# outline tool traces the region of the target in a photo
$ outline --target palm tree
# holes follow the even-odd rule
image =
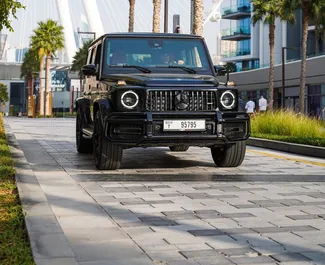
[[[321,2],[318,6],[316,5],[312,6],[314,7],[314,13],[315,31],[315,53],[318,54],[320,53],[320,49],[319,42],[322,38],[325,44],[325,32],[324,28],[325,24],[325,18],[323,14],[324,14],[325,10],[325,3],[323,3]]]
[[[76,72],[78,72],[78,74],[80,78],[80,92],[83,92],[82,85],[82,81],[83,75],[81,70],[82,68],[86,63],[88,54],[88,50],[92,42],[91,40],[86,42],[85,42],[81,48],[77,51],[73,58],[71,69],[71,71]]]
[[[155,33],[159,33],[160,31],[160,25],[161,7],[161,0],[153,0],[153,32]]]
[[[34,30],[34,34],[31,38],[31,45],[33,49],[38,51],[41,59],[40,62],[40,85],[43,76],[42,71],[44,68],[44,63],[43,60],[46,55],[46,85],[45,87],[46,95],[48,95],[50,88],[50,66],[52,57],[55,52],[64,48],[64,38],[63,27],[58,24],[59,23],[50,19],[45,22],[38,22],[38,28]],[[49,107],[44,114],[48,115],[52,115],[52,111]],[[44,100],[44,105],[46,102]],[[42,88],[42,85],[39,86]],[[42,113],[42,110],[39,112]]]
[[[135,0],[129,0],[129,27],[128,31],[130,32],[134,32],[134,23],[135,7]]]
[[[27,79],[28,92],[28,96],[32,96],[33,95],[34,79],[36,75],[35,73],[39,72],[40,63],[40,59],[36,50],[30,49],[29,48],[24,57],[24,59],[20,69],[21,69],[21,78],[25,78],[26,81]]]
[[[262,21],[269,26],[269,35],[270,57],[269,80],[268,96],[270,104],[270,110],[272,111],[273,107],[274,95],[274,60],[275,38],[275,28],[276,30],[275,22],[278,17],[285,20],[292,20],[292,17],[288,16],[284,18],[284,15],[282,11],[283,5],[283,0],[272,0],[268,1],[260,0],[251,0],[253,7],[253,11],[252,22],[255,27],[257,22]]]
[[[300,99],[300,113],[305,114],[305,98],[306,76],[306,70],[307,48],[307,44],[308,32],[309,20],[315,18],[315,11],[325,0],[284,0],[284,12],[287,14],[294,14],[296,9],[302,9],[302,31],[301,54],[301,63],[300,86],[300,91],[299,95]]]
[[[196,35],[202,36],[203,34],[203,0],[194,0],[194,12],[193,29],[193,33]]]

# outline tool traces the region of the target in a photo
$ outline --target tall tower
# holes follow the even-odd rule
[[[71,16],[70,11],[69,2],[66,0],[56,0],[57,6],[58,11],[61,24],[64,28],[65,49],[68,61],[67,63],[72,63],[73,57],[74,56],[77,49],[76,44],[75,38],[74,37],[74,33]]]
[[[83,0],[84,7],[86,14],[87,19],[89,23],[89,27],[91,32],[95,32],[96,34],[96,39],[104,34],[105,34],[104,30],[100,16],[96,0]]]

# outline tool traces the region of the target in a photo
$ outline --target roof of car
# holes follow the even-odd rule
[[[118,33],[113,33],[105,34],[93,41],[91,45],[104,38],[109,37],[117,38],[120,37],[135,37],[140,38],[144,37],[159,38],[164,38],[191,39],[202,39],[202,37],[200,36],[189,34],[169,33],[158,33],[140,32],[122,32]]]

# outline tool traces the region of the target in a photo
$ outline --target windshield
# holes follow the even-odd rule
[[[211,75],[212,73],[206,52],[202,41],[198,39],[180,39],[146,38],[121,38],[117,39],[106,39],[105,48],[103,70],[104,75],[120,73],[137,73],[141,72],[154,73],[179,73],[186,74],[191,73],[206,74]]]

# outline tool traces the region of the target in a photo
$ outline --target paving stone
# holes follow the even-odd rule
[[[250,213],[228,213],[226,214],[222,214],[223,217],[230,218],[241,218],[252,217],[256,217]]]
[[[320,218],[316,215],[308,215],[304,214],[306,215],[289,215],[285,216],[287,217],[294,220],[306,220],[312,219],[316,219]]]
[[[160,261],[160,262],[164,262],[180,260],[185,260],[185,257],[182,255],[177,251],[164,251],[166,252],[162,252],[148,253],[148,256],[152,259],[154,264]]]
[[[33,252],[33,256],[37,259],[50,258],[65,258],[63,257],[71,258],[75,257],[69,246],[67,239],[63,233],[51,233],[47,234],[41,233],[30,233],[29,236]]]
[[[208,256],[218,257],[223,256],[215,250],[211,249],[209,250],[203,250],[185,251],[180,251],[180,253],[188,259],[192,258],[201,257],[210,257]]]
[[[261,255],[265,255],[267,256],[271,255],[280,254],[288,252],[282,245],[270,245],[268,246],[252,246],[252,250],[253,249]]]
[[[75,259],[76,258],[51,258],[49,259],[36,259],[34,260],[36,265],[70,265],[78,265],[78,264]]]
[[[255,228],[251,228],[255,231],[259,233],[275,233],[282,232],[299,231],[312,231],[317,230],[316,228],[309,226],[284,226],[282,227],[273,227]]]
[[[231,257],[230,260],[236,264],[240,265],[245,264],[275,264],[275,262],[272,258],[265,256],[259,256],[255,257],[237,257],[235,258]]]
[[[307,251],[299,253],[301,254],[314,262],[317,262],[318,265],[318,262],[323,262],[323,263],[319,263],[322,264],[324,263],[325,260],[325,254],[324,252],[314,251]]]
[[[66,228],[68,229],[64,229],[64,233],[71,245],[72,244],[78,244],[85,243],[93,241],[95,242],[112,241],[124,239],[128,239],[127,235],[120,230],[122,229],[116,228],[85,228],[81,229],[75,228]]]
[[[114,260],[109,259],[107,260],[96,261],[84,262],[80,262],[77,264],[82,265],[130,265],[130,263],[130,259]],[[131,264],[134,265],[151,265],[153,264],[150,258],[148,257],[144,257],[140,258],[133,258],[131,261],[132,262]],[[66,264],[61,264],[64,265]]]
[[[280,254],[272,255],[271,257],[276,260],[280,262],[284,262],[299,261],[309,261],[311,260],[304,256],[299,253],[282,253]]]
[[[92,216],[62,216],[58,218],[58,221],[63,229],[70,228],[100,228],[115,227],[115,224],[108,218],[110,217],[102,216],[96,216],[96,219]]]
[[[128,239],[129,240],[123,240],[107,242],[94,242],[81,244],[77,244],[71,245],[73,251],[75,255],[75,257],[78,262],[92,261],[113,260],[118,260],[129,259],[129,260],[146,257],[145,255],[138,246]]]
[[[204,229],[200,230],[189,230],[188,232],[195,236],[211,236],[224,235],[224,232],[218,229]]]
[[[50,215],[48,216],[26,216],[25,219],[26,225],[29,232],[36,233],[58,233],[62,232],[62,230],[55,216],[54,215]]]
[[[217,256],[219,257],[205,258],[196,258],[195,260],[201,265],[233,265],[235,264],[228,259],[222,256]]]
[[[258,255],[257,254],[257,252],[252,249],[253,248],[240,248],[226,249],[222,249],[216,250],[219,252],[225,255],[230,257],[237,256]]]

